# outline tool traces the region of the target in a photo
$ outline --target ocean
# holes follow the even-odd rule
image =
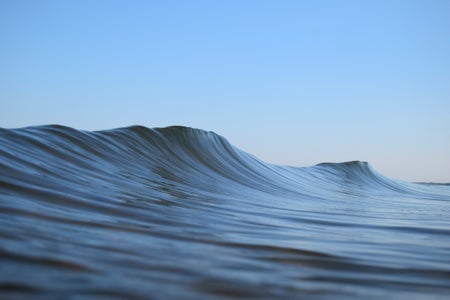
[[[0,130],[0,299],[225,299],[238,298],[261,299],[450,299],[450,184],[412,183],[386,178],[366,162],[325,163],[307,167],[288,167],[266,163],[233,146],[224,138],[212,132],[178,126],[151,129],[139,126],[92,132],[55,125]]]

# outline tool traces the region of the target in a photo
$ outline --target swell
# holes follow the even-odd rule
[[[147,299],[149,295],[161,295],[155,298],[179,298],[208,299],[212,297],[296,298],[300,295],[310,298],[359,298],[364,295],[421,298],[444,297],[449,294],[450,262],[447,255],[450,244],[450,191],[448,187],[409,183],[386,178],[365,162],[325,163],[310,167],[298,168],[268,164],[234,147],[224,138],[212,132],[178,126],[152,129],[138,126],[95,132],[82,131],[62,126],[52,125],[17,129],[0,129],[0,140],[0,295],[40,295],[44,298],[69,298],[74,295],[86,298]]]
[[[16,175],[20,178],[20,173],[24,172],[48,176],[60,181],[65,180],[84,182],[88,178],[102,181],[105,177],[110,182],[112,174],[120,181],[139,173],[141,178],[159,176],[164,181],[190,185],[203,189],[207,188],[215,181],[226,182],[269,192],[279,191],[281,186],[286,193],[313,192],[307,187],[321,185],[329,188],[338,184],[352,185],[352,188],[373,189],[382,189],[402,193],[426,193],[426,189],[420,191],[422,186],[388,179],[375,171],[368,163],[358,161],[343,163],[325,163],[309,168],[294,168],[277,166],[263,162],[229,144],[227,140],[212,132],[178,126],[150,129],[141,126],[137,126],[97,132],[87,132],[56,125],[9,130],[1,129],[2,144],[0,148],[1,167],[8,172],[11,179]]]

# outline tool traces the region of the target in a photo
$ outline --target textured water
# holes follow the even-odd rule
[[[408,183],[389,179],[376,172],[369,164],[358,161],[299,168],[270,165],[233,147],[223,138],[211,132],[182,127],[148,129],[140,126],[88,133],[59,125],[0,130],[0,299],[179,299],[245,298],[266,299],[349,299],[353,298],[428,299],[448,299],[450,294],[450,186]]]

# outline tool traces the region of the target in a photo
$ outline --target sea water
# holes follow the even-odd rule
[[[268,164],[234,147],[215,133],[186,127],[148,128],[137,126],[91,133],[55,125],[0,130],[0,299],[210,299],[243,298],[266,299],[358,299],[362,298],[419,299],[448,299],[450,294],[450,185],[409,183],[386,178],[364,162],[328,163],[299,168]]]

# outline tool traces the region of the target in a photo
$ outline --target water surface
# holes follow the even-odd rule
[[[265,163],[233,146],[215,133],[185,127],[147,128],[138,126],[97,132],[79,131],[62,125],[0,130],[0,299],[204,299],[219,298],[341,299],[386,297],[392,299],[446,299],[450,293],[450,185],[415,184],[388,179],[364,162],[328,163],[302,168],[279,166]]]

